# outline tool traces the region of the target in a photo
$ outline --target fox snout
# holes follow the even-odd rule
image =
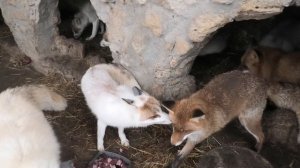
[[[171,137],[171,144],[173,145],[178,146],[189,136],[187,135],[183,132],[176,132],[178,131],[174,132],[174,130]]]
[[[149,125],[156,124],[161,124],[166,125],[171,124],[171,120],[170,120],[168,115],[167,114],[163,112],[158,112],[160,113],[155,113],[157,114],[143,121],[146,123],[151,124]]]
[[[170,124],[171,124],[171,120],[169,118],[168,114],[164,113],[165,112],[160,112],[159,115],[160,120],[162,121],[161,124],[167,124],[165,125]]]
[[[78,28],[74,28],[76,27],[72,28],[72,30],[74,38],[77,38],[75,39],[79,38],[83,31],[83,28],[82,30]]]

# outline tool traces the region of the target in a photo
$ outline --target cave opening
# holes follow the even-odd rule
[[[86,57],[90,58],[92,62],[97,63],[107,63],[112,62],[112,58],[111,53],[109,48],[100,46],[100,43],[103,37],[106,30],[106,24],[99,19],[90,1],[84,0],[59,0],[58,8],[60,13],[60,23],[58,26],[60,34],[68,38],[73,38],[80,41],[84,46],[85,50],[84,52]],[[98,25],[94,27],[92,20],[95,22],[98,20]],[[92,35],[94,30],[96,33]]]
[[[190,73],[192,75],[196,78],[196,83],[198,88],[202,87],[206,83],[215,75],[236,69],[240,66],[240,60],[246,49],[258,46],[265,46],[275,48],[279,48],[285,52],[296,51],[300,51],[300,7],[292,6],[284,8],[283,12],[270,18],[260,20],[256,20],[234,21],[227,24],[214,33],[208,43],[204,46],[195,60]]]

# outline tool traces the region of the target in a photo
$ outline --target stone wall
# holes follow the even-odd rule
[[[69,57],[76,60],[83,58],[84,50],[83,45],[79,42],[75,40],[70,39],[66,39],[64,36],[60,36],[57,25],[60,23],[60,17],[59,12],[57,7],[58,3],[58,0],[0,0],[0,6],[4,20],[10,29],[14,37],[15,41],[24,54],[30,57],[33,61],[35,68],[44,73],[47,73],[54,70],[51,64],[55,58],[62,56],[63,57]],[[64,68],[59,68],[56,72]],[[50,59],[52,62],[47,61]],[[61,61],[61,59],[57,62]]]
[[[193,77],[189,75],[190,70],[194,60],[203,46],[207,43],[208,38],[218,29],[222,27],[226,24],[235,20],[258,19],[266,18],[281,12],[283,8],[291,3],[291,0],[280,0],[276,1],[270,0],[249,0],[245,1],[237,0],[203,0],[199,1],[195,0],[155,0],[151,1],[143,0],[100,0],[90,0],[95,8],[100,19],[106,23],[107,27],[107,41],[102,43],[110,47],[114,61],[120,63],[133,72],[145,90],[160,98],[167,99],[181,98],[188,95],[195,90],[195,83]]]
[[[169,0],[91,0],[99,18],[105,22],[107,26],[107,41],[102,41],[102,45],[108,45],[111,51],[115,62],[121,63],[133,73],[144,89],[159,98],[168,99],[180,98],[188,95],[196,89],[193,77],[189,75],[190,70],[194,60],[203,46],[207,43],[209,37],[218,29],[222,27],[227,23],[235,20],[256,19],[266,18],[281,12],[284,7],[289,5],[293,0],[244,0]],[[45,73],[53,67],[58,71],[67,66],[72,71],[73,63],[75,67],[83,67],[80,63],[83,54],[83,45],[77,41],[73,40],[67,39],[59,35],[57,25],[60,21],[59,13],[57,8],[58,0],[0,0],[0,7],[5,21],[12,32],[16,42],[21,50],[33,60],[35,66],[41,71]],[[71,77],[74,73],[69,73]]]

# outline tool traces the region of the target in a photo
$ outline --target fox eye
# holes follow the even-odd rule
[[[159,117],[159,115],[154,115],[149,118],[150,119],[154,119]]]
[[[132,88],[132,89],[135,96],[137,96],[142,95],[142,90],[135,86]]]
[[[130,99],[122,98],[124,101],[130,105],[131,105],[135,102],[134,101]]]
[[[192,114],[193,114],[192,117],[193,118],[200,117],[204,115],[203,111],[199,109],[195,109]]]
[[[77,18],[76,17],[75,22],[78,26],[79,25],[81,24],[81,20]]]

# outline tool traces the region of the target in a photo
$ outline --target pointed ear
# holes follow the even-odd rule
[[[243,65],[244,65],[248,63],[249,61],[253,63],[255,63],[259,62],[259,57],[256,50],[253,48],[248,48],[243,55],[241,59],[242,66]]]
[[[205,115],[203,111],[200,109],[195,109],[194,111],[193,109],[192,118],[201,117]]]
[[[166,100],[168,101],[162,101],[161,103],[161,107],[162,111],[166,112],[167,113],[172,113],[170,114],[174,115],[174,112],[170,109],[175,105],[175,101],[171,100]]]
[[[262,52],[260,50],[256,49],[252,49],[250,53],[250,57],[252,61],[253,60],[254,63],[258,63],[260,60],[261,55],[262,57]]]
[[[173,111],[164,105],[162,103],[161,106],[162,111],[168,114],[174,115],[174,111]]]
[[[132,88],[132,89],[135,96],[138,96],[142,94],[142,90],[135,86]]]
[[[122,100],[123,100],[130,105],[134,103],[134,101],[130,99],[122,98]]]
[[[190,120],[195,122],[199,122],[200,120],[205,119],[205,113],[203,113],[203,111],[199,109],[195,109],[194,111],[193,109],[192,118]]]
[[[200,117],[195,117],[190,119],[190,121],[197,122],[201,121],[201,120],[205,119],[205,115],[204,115]]]

